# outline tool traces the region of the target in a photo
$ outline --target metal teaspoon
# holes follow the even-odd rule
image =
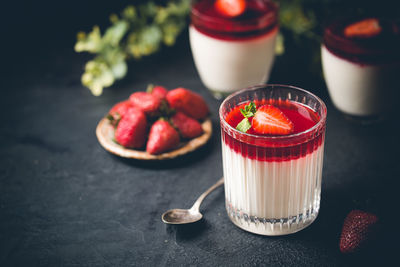
[[[215,189],[224,183],[224,179],[223,177],[218,181],[206,191],[202,194],[199,197],[190,209],[172,209],[167,211],[162,214],[162,221],[167,224],[186,224],[195,222],[200,220],[204,216],[200,212],[199,208],[201,204],[205,197]]]

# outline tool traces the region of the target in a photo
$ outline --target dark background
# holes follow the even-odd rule
[[[169,265],[329,265],[338,266],[360,264],[369,265],[386,264],[395,259],[398,248],[398,206],[397,189],[399,148],[397,115],[380,123],[364,125],[347,119],[332,106],[321,75],[308,71],[309,58],[301,44],[295,44],[289,36],[285,55],[277,58],[271,77],[271,82],[296,85],[312,91],[324,99],[328,107],[328,121],[325,150],[321,208],[320,215],[310,227],[294,235],[279,237],[263,237],[244,232],[233,225],[225,214],[223,189],[219,189],[205,200],[202,209],[205,219],[196,224],[177,227],[164,225],[160,219],[162,212],[173,207],[188,208],[200,193],[222,176],[220,141],[217,111],[220,103],[203,87],[193,64],[186,32],[181,35],[175,47],[165,48],[158,54],[130,63],[128,76],[95,98],[79,81],[85,63],[91,55],[74,53],[73,48],[77,31],[90,31],[93,25],[107,26],[109,13],[119,11],[129,3],[136,3],[141,1],[21,1],[1,3],[1,57],[0,104],[2,119],[0,128],[0,266],[90,266]],[[144,89],[148,83],[162,84],[169,88],[183,86],[196,91],[205,97],[211,108],[214,131],[213,137],[205,147],[178,160],[152,164],[118,158],[109,154],[98,144],[94,132],[97,123],[114,103],[128,97],[131,92]],[[376,241],[361,254],[346,257],[339,252],[338,245],[342,222],[347,213],[356,207],[377,213],[381,220],[381,231]],[[395,14],[394,1],[350,1],[351,6],[366,5]],[[335,9],[342,10],[344,5],[337,4]]]

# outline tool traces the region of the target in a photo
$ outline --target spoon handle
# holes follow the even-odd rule
[[[224,183],[224,177],[218,180],[218,181],[202,194],[199,197],[196,201],[191,208],[192,211],[199,211],[200,206],[202,202],[208,194],[212,192],[215,189]]]

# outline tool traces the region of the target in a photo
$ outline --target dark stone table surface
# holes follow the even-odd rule
[[[165,210],[177,207],[188,208],[201,193],[222,176],[222,164],[219,126],[217,112],[220,103],[203,86],[193,64],[187,34],[183,34],[173,48],[165,48],[158,54],[130,63],[128,76],[97,98],[79,83],[84,63],[91,57],[73,52],[74,36],[78,29],[89,29],[95,20],[109,13],[107,9],[90,20],[78,13],[80,24],[70,28],[67,23],[56,25],[40,20],[21,35],[20,30],[27,26],[20,22],[7,36],[14,42],[4,43],[0,85],[1,91],[0,103],[2,122],[0,126],[0,266],[157,266],[218,265],[233,266],[244,265],[313,266],[374,265],[388,263],[398,255],[398,198],[399,120],[395,117],[377,124],[364,125],[347,119],[332,106],[322,78],[303,67],[309,59],[297,50],[288,50],[285,55],[277,58],[271,77],[271,83],[291,84],[313,91],[327,102],[328,113],[320,215],[311,226],[296,234],[279,237],[263,237],[243,231],[230,222],[225,212],[223,187],[219,188],[206,199],[201,208],[205,219],[195,224],[183,226],[170,226],[163,224],[160,217]],[[201,94],[210,105],[214,133],[209,143],[200,150],[175,160],[150,164],[140,161],[122,159],[106,152],[99,144],[95,135],[95,126],[114,103],[128,97],[133,91],[144,90],[148,83],[160,84],[170,88],[181,86],[189,88]],[[382,227],[378,237],[371,247],[358,255],[346,256],[340,253],[338,246],[343,219],[349,211],[356,208],[372,211],[379,215]]]

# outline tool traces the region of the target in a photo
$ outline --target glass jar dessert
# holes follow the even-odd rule
[[[219,3],[225,1],[211,0],[194,1],[191,12],[191,23],[189,27],[190,44],[195,64],[203,84],[218,98],[224,97],[237,90],[257,84],[265,83],[269,78],[275,55],[275,41],[278,31],[278,6],[270,0],[241,0],[244,4],[238,12],[231,14],[232,9]]]
[[[290,86],[280,85],[254,86],[235,93],[227,97],[220,106],[219,112],[221,127],[223,166],[225,187],[226,207],[228,215],[232,222],[244,230],[263,235],[283,235],[296,232],[306,227],[314,221],[319,211],[320,201],[325,129],[326,123],[326,106],[318,97],[302,89]],[[279,132],[260,132],[260,128],[264,130],[266,126],[270,128],[276,127],[281,128]],[[244,116],[252,104],[253,108],[248,118]],[[242,130],[247,119],[250,124]]]
[[[400,72],[400,26],[399,21],[372,17],[358,17],[354,18],[341,18],[329,24],[325,29],[321,52],[323,72],[328,90],[333,103],[340,111],[357,118],[377,118],[388,112],[393,108],[398,95],[399,89],[397,78]]]

